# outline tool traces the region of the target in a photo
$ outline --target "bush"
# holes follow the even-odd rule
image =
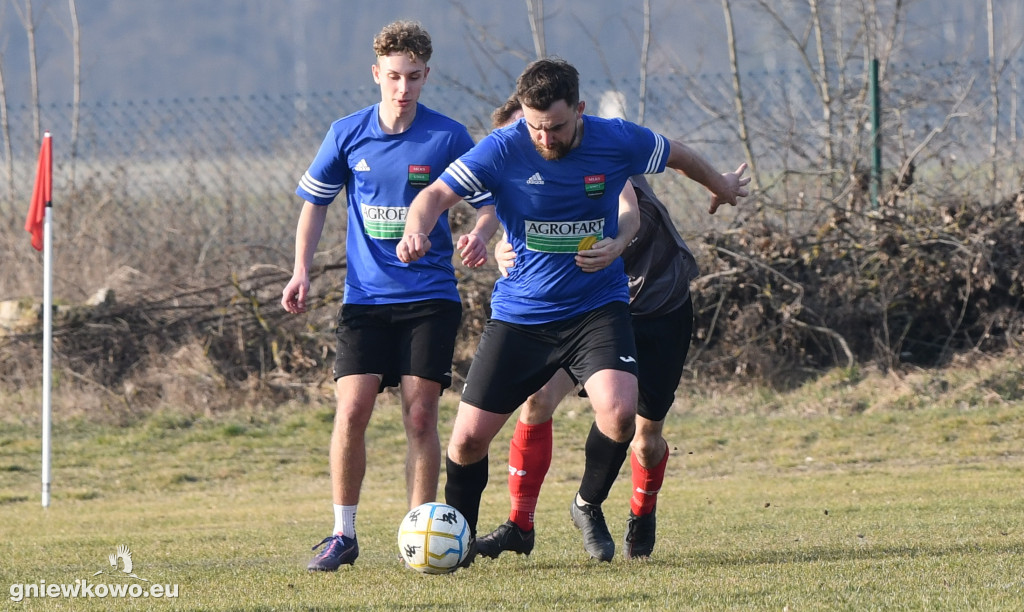
[[[952,200],[936,206],[890,205],[867,213],[835,206],[826,222],[806,232],[783,231],[765,215],[749,220],[739,229],[707,233],[696,249],[704,273],[693,285],[696,318],[694,340],[688,367],[693,375],[708,379],[763,379],[783,386],[832,368],[871,364],[887,370],[903,364],[938,367],[962,351],[997,352],[1021,347],[1024,336],[1024,286],[1024,191],[990,206]],[[108,299],[95,306],[61,308],[54,324],[54,367],[67,374],[60,380],[107,390],[105,404],[130,409],[180,401],[212,411],[254,397],[283,399],[330,392],[330,367],[334,350],[333,325],[341,301],[345,263],[344,258],[314,270],[314,295],[304,316],[287,315],[278,303],[289,273],[274,266],[255,266],[215,282],[155,280],[126,267],[107,279]],[[489,296],[497,273],[491,266],[470,271],[458,266],[464,314],[456,352],[455,378],[464,377],[489,312]],[[36,332],[11,334],[0,340],[0,382],[10,391],[39,381],[41,338]],[[463,211],[451,215],[455,233],[471,221]],[[222,391],[229,392],[224,400],[201,399]]]

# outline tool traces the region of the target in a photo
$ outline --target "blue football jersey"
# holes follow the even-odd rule
[[[433,246],[424,258],[408,264],[397,259],[396,247],[403,234],[408,207],[418,192],[437,178],[446,167],[474,145],[465,126],[419,103],[412,125],[404,133],[387,135],[380,127],[377,104],[334,121],[326,135],[315,158],[299,182],[296,194],[315,205],[329,205],[344,187],[347,201],[347,270],[343,302],[355,304],[384,304],[436,299],[459,300],[452,260],[453,244],[447,214],[441,217],[429,236]],[[467,194],[467,201],[476,208],[491,202],[489,194]]]
[[[664,172],[669,151],[667,139],[647,128],[625,121],[583,115],[584,127],[581,144],[559,160],[547,161],[536,151],[524,120],[494,131],[442,173],[441,180],[464,198],[475,192],[488,190],[493,194],[497,215],[505,229],[516,255],[514,267],[495,283],[491,304],[493,318],[513,323],[534,324],[566,319],[614,301],[629,302],[629,292],[621,258],[603,270],[591,273],[583,272],[574,261],[576,252],[603,238],[618,235],[618,197],[630,175]]]

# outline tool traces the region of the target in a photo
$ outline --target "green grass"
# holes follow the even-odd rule
[[[382,400],[371,423],[369,469],[359,513],[360,558],[354,566],[329,575],[305,572],[311,549],[332,525],[326,459],[331,403],[202,416],[186,410],[139,415],[121,426],[83,415],[55,419],[52,500],[50,509],[39,507],[39,423],[30,415],[0,417],[0,609],[401,610],[605,610],[1024,610],[1024,408],[1020,358],[939,372],[919,372],[900,377],[838,370],[791,393],[683,385],[666,430],[673,454],[658,508],[659,539],[652,561],[599,564],[588,560],[566,510],[582,470],[582,447],[591,417],[585,405],[570,402],[556,415],[556,457],[539,503],[537,547],[531,557],[503,556],[451,575],[426,577],[400,567],[394,533],[404,513],[404,436],[397,406]],[[177,599],[33,599],[10,602],[9,586],[24,583],[125,582],[111,573],[107,558],[120,543],[130,545],[139,577],[178,587]],[[489,530],[504,520],[507,510],[504,467],[508,430],[491,447],[491,482],[485,493],[479,528]],[[626,467],[604,508],[615,538],[621,540],[630,489]],[[445,396],[441,438],[446,438],[456,399]]]

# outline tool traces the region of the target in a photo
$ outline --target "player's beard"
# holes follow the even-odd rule
[[[535,142],[535,147],[538,153],[546,160],[550,161],[557,160],[567,155],[571,150],[571,144],[559,143],[550,147],[546,147],[540,144]]]
[[[577,119],[573,136],[568,143],[556,143],[548,147],[542,145],[538,142],[534,141],[535,148],[540,155],[546,160],[551,161],[560,159],[569,154],[573,147],[577,138],[580,125]]]

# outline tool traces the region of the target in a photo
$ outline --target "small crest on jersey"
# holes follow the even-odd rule
[[[601,198],[605,193],[606,182],[605,175],[600,174],[598,175],[589,175],[584,177],[585,192],[588,198]]]
[[[428,185],[430,181],[430,165],[418,165],[412,164],[408,166],[408,181],[411,186],[416,187],[424,187]]]

